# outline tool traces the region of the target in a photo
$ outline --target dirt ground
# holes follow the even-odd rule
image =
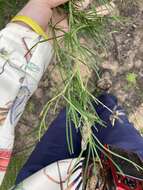
[[[143,131],[143,1],[141,0],[136,2],[133,0],[120,1],[115,1],[116,7],[118,13],[124,21],[124,23],[119,23],[114,25],[116,29],[112,34],[110,39],[109,46],[108,55],[103,55],[103,62],[100,66],[102,70],[102,82],[105,81],[111,85],[109,91],[116,95],[128,114],[130,119],[140,131]],[[49,69],[45,74],[36,92],[33,96],[28,104],[25,112],[23,116],[16,129],[16,140],[15,144],[14,155],[23,151],[28,150],[28,155],[37,140],[38,133],[39,115],[43,106],[47,101],[53,97],[56,91],[55,87],[56,81],[51,73],[51,65]],[[57,114],[53,112],[52,108],[48,115],[47,119],[47,123],[50,124]],[[61,106],[60,104],[58,111]]]
[[[114,32],[111,37],[110,48],[108,55],[105,60],[101,66],[103,70],[103,79],[105,79],[111,83],[111,87],[110,91],[117,96],[120,102],[126,110],[129,116],[130,120],[134,123],[137,128],[141,129],[143,126],[143,67],[143,10],[143,1],[138,1],[136,2],[131,0],[127,0],[123,2],[117,0],[116,3],[119,14],[121,18],[125,18],[125,23],[123,24],[116,25],[117,31]]]

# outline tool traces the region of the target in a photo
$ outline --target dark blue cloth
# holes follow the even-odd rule
[[[72,129],[73,143],[74,153],[70,155],[66,139],[66,110],[64,109],[60,113],[55,121],[54,121],[40,141],[24,166],[19,173],[16,180],[16,184],[20,183],[20,182],[42,168],[56,161],[65,159],[78,157],[81,151],[81,137],[80,132],[75,129],[74,125],[72,125]],[[93,131],[95,135],[102,144],[107,144],[115,146],[126,150],[136,152],[143,160],[143,139],[141,136],[129,121],[126,115],[122,115],[121,117],[122,123],[116,120],[114,128],[111,124],[110,115],[111,117],[111,112],[106,109],[105,107],[100,104],[95,105],[95,109],[99,116],[105,123],[107,127],[105,128],[96,123],[97,131],[93,126]],[[122,108],[118,104],[117,99],[113,96],[109,94],[103,94],[98,98],[101,102],[112,110],[116,107],[118,108],[115,110],[119,110]]]
[[[51,125],[45,134],[37,145],[26,163],[22,169],[17,177],[16,182],[16,184],[18,184],[26,178],[28,177],[37,171],[50,164],[57,161],[69,158],[73,158],[78,157],[81,151],[81,136],[79,131],[77,131],[73,125],[71,126],[72,132],[72,137],[74,153],[70,154],[68,145],[67,144],[67,136],[65,125],[66,127],[66,109],[65,109],[61,111],[61,112]]]

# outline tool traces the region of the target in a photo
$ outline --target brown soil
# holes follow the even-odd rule
[[[123,3],[119,2],[121,1],[116,1],[117,8],[119,12],[119,15],[123,18],[125,17],[125,24],[118,24],[114,27],[118,30],[111,35],[111,39],[109,53],[105,60],[101,66],[103,70],[103,78],[113,83],[112,84],[110,91],[117,96],[120,102],[126,110],[130,117],[129,117],[136,127],[141,129],[143,126],[143,117],[140,116],[143,115],[143,110],[141,105],[143,102],[143,44],[143,2],[139,1],[135,2],[136,1],[127,0]],[[129,75],[135,76],[135,80],[133,81],[128,80]]]

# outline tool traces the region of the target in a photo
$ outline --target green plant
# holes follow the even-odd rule
[[[69,30],[68,32],[63,31],[62,39],[57,38],[56,33],[57,30],[62,30],[56,25],[52,26],[53,39],[54,45],[55,55],[57,59],[60,73],[63,80],[63,86],[59,90],[56,96],[49,101],[45,105],[41,114],[41,120],[39,134],[39,138],[41,137],[41,133],[43,129],[47,129],[46,117],[50,108],[53,104],[57,104],[62,98],[66,102],[67,114],[67,123],[66,130],[70,137],[66,139],[68,144],[70,154],[74,152],[73,147],[71,129],[71,122],[73,122],[76,128],[80,130],[83,138],[84,138],[83,129],[85,129],[87,133],[86,134],[84,148],[89,147],[89,150],[87,158],[87,166],[89,159],[89,155],[91,155],[94,161],[98,160],[102,168],[102,165],[97,150],[100,150],[106,154],[105,149],[101,143],[96,138],[92,132],[91,127],[95,125],[95,123],[100,123],[103,128],[105,125],[101,120],[95,111],[93,103],[102,104],[93,93],[91,88],[90,90],[88,84],[88,79],[85,79],[82,75],[81,66],[84,65],[87,69],[96,73],[98,79],[100,78],[99,73],[98,65],[100,62],[100,52],[105,51],[107,43],[107,31],[106,29],[111,21],[115,20],[115,16],[108,16],[106,17],[98,15],[96,11],[97,5],[93,4],[88,10],[79,10],[75,5],[75,1],[71,0],[64,8],[68,14],[68,18]],[[104,4],[106,7],[108,2],[103,0],[98,1],[98,5]],[[81,42],[81,38],[85,40],[86,44]],[[137,168],[141,168],[138,166],[134,163],[132,163]],[[112,111],[107,106],[106,108],[112,113]],[[92,42],[93,46],[87,46]],[[115,155],[112,151],[110,153]],[[132,161],[128,160],[130,163]],[[117,167],[116,163],[114,163]]]
[[[81,66],[84,65],[88,70],[96,72],[98,78],[100,78],[98,71],[99,71],[98,66],[100,57],[98,52],[105,51],[106,43],[105,30],[110,20],[113,20],[113,17],[107,17],[99,16],[96,11],[96,6],[94,3],[89,10],[77,10],[77,7],[75,5],[75,1],[71,1],[66,4],[66,10],[68,13],[68,17],[69,31],[63,33],[63,38],[59,40],[56,36],[56,31],[61,29],[55,26],[52,28],[54,45],[55,55],[59,63],[58,64],[60,72],[64,82],[64,88],[51,100],[46,104],[41,114],[42,120],[40,125],[40,129],[47,128],[45,120],[47,114],[50,107],[55,101],[59,101],[62,97],[66,102],[67,108],[67,131],[71,131],[70,127],[71,125],[71,121],[74,122],[76,128],[80,128],[81,124],[90,130],[91,126],[95,123],[99,123],[103,125],[103,123],[95,112],[95,110],[92,104],[93,102],[100,103],[98,99],[93,95],[88,87],[88,81],[83,78],[82,75]],[[73,153],[72,141],[72,137],[69,139],[67,139],[69,146],[69,151]],[[87,44],[91,42],[94,42],[94,50],[90,48]],[[85,39],[86,43],[81,43],[81,38]],[[104,4],[108,1],[100,1],[98,3]]]
[[[135,72],[131,72],[126,75],[126,79],[129,85],[136,85],[137,81],[137,74],[133,73]]]

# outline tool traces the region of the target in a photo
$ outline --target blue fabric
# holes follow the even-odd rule
[[[77,131],[73,125],[73,123],[71,127],[72,131],[72,136],[74,153],[70,154],[66,138],[67,138],[66,134],[66,127],[65,129],[66,123],[66,109],[65,109],[61,111],[61,112],[51,125],[45,134],[41,139],[41,140],[37,145],[26,163],[22,169],[17,177],[16,182],[16,184],[18,184],[26,178],[28,177],[37,171],[50,164],[57,161],[62,160],[69,158],[75,158],[79,156],[81,149],[81,136],[79,131]]]
[[[52,124],[47,131],[41,140],[37,145],[35,149],[22,169],[18,175],[16,180],[16,184],[20,183],[20,182],[40,169],[56,161],[65,159],[78,157],[81,151],[81,137],[80,132],[75,129],[72,123],[72,129],[73,143],[74,153],[70,155],[66,139],[66,111],[64,108],[61,112],[57,118]],[[122,122],[116,121],[114,128],[111,124],[110,118],[111,114],[105,107],[100,104],[94,106],[96,111],[101,119],[105,122],[107,127],[104,128],[98,124],[95,125],[98,130],[98,133],[93,126],[93,131],[97,138],[103,144],[107,144],[115,146],[126,150],[136,152],[143,160],[143,139],[137,131],[129,121],[126,115],[122,115],[121,118]],[[108,107],[113,110],[117,105],[117,110],[120,110],[122,108],[118,104],[117,99],[113,95],[107,94],[103,94],[98,98],[102,103]]]

